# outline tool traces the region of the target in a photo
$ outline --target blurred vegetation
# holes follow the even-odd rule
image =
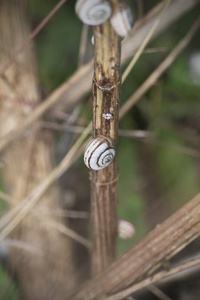
[[[150,230],[151,226],[146,216],[147,209],[152,213],[152,218],[160,212],[155,209],[151,209],[151,202],[144,196],[143,189],[145,184],[141,169],[141,159],[140,155],[141,144],[151,146],[154,168],[149,170],[147,165],[146,173],[156,177],[157,183],[161,185],[161,195],[169,201],[161,203],[166,209],[166,216],[173,212],[190,199],[198,192],[200,178],[199,163],[199,158],[184,152],[178,147],[186,147],[197,150],[199,145],[197,138],[200,128],[200,120],[199,116],[200,106],[199,96],[200,92],[200,81],[195,81],[189,63],[191,57],[194,52],[200,51],[198,33],[187,49],[178,58],[162,77],[138,103],[120,122],[120,128],[132,130],[137,129],[148,130],[154,132],[155,137],[149,144],[141,140],[119,136],[119,203],[118,216],[133,222],[136,228],[136,237],[130,241],[124,241],[118,240],[118,256],[123,253],[139,240]],[[34,40],[38,63],[41,89],[46,93],[50,93],[73,73],[77,68],[79,46],[82,24],[74,14],[74,1],[69,0],[55,15]],[[199,13],[197,7],[175,23],[157,39],[149,44],[147,48],[163,48],[160,52],[143,54],[132,71],[122,88],[121,97],[121,103],[124,103],[175,46],[186,33]],[[33,30],[58,2],[54,0],[45,1],[29,0],[28,7]],[[0,291],[5,290],[1,288],[9,285],[9,292],[5,298],[0,297],[0,299],[18,299],[13,294],[14,287],[10,285],[9,280],[0,268]],[[92,31],[89,32],[87,60],[92,56],[92,47],[90,42]],[[144,12],[160,1],[145,1]],[[83,166],[83,162],[79,159],[79,167],[84,176],[88,176],[88,170]],[[137,18],[137,11],[136,2],[129,1]],[[81,116],[91,116],[91,107],[87,113],[83,107]],[[84,104],[88,107],[88,96]],[[2,201],[0,201],[0,207],[2,210]],[[160,215],[160,222],[164,221]]]
[[[0,265],[0,299],[3,300],[18,300],[19,298],[18,290],[16,286],[11,279],[9,275],[8,276],[7,271],[6,273]]]

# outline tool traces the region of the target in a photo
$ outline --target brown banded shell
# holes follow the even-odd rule
[[[92,139],[87,146],[85,150],[84,157],[84,161],[87,167],[94,170],[100,170],[106,168],[113,160],[115,156],[115,150],[112,146],[111,141],[109,138],[101,136],[97,136],[97,137]]]
[[[118,222],[118,236],[123,239],[128,239],[132,238],[135,234],[135,228],[133,224],[125,220],[121,219],[119,219]]]

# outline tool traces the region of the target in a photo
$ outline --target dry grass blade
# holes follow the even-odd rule
[[[80,66],[84,65],[84,62],[86,50],[87,42],[89,27],[87,24],[83,24],[82,28],[81,39],[79,52],[78,63],[78,67],[82,67]]]
[[[53,228],[71,238],[81,244],[88,248],[90,248],[91,245],[89,241],[69,228],[58,222],[47,219],[43,219],[42,221],[48,225],[48,226]]]
[[[155,275],[145,279],[138,283],[134,285],[129,288],[122,291],[109,297],[107,297],[103,300],[120,300],[128,296],[137,291],[141,290],[154,283],[158,282],[163,279],[170,277],[176,274],[192,268],[196,268],[199,267],[200,263],[200,258],[196,258],[183,263],[178,266],[174,267],[173,268],[169,270],[165,270],[160,272]]]
[[[79,155],[79,153],[82,153],[83,149],[81,148],[80,147],[83,142],[90,131],[91,129],[91,122],[76,142],[58,166],[40,183],[24,201],[25,203],[17,215],[13,217],[12,221],[1,231],[0,236],[0,241],[2,241],[15,227],[29,212],[34,206],[40,198],[55,180],[62,174],[66,171],[75,159],[75,156]]]
[[[72,295],[70,299],[77,300],[85,299],[89,300],[100,299],[106,299],[113,300],[110,295],[118,294],[127,289],[136,282],[138,282],[149,276],[165,263],[169,259],[179,252],[200,235],[200,193],[153,230],[135,246],[113,263],[98,276],[90,280],[84,285],[77,292]],[[115,299],[122,299],[127,295],[121,293],[121,297]],[[150,284],[153,283],[151,276]],[[121,276],[116,276],[117,274]]]
[[[41,207],[40,205],[39,210],[37,207],[36,209],[37,213],[40,213],[46,215],[56,215],[56,216],[72,218],[79,219],[88,219],[90,215],[89,212],[85,211],[70,210],[60,209],[53,210],[47,207]]]
[[[147,91],[153,84],[155,84],[158,79],[168,67],[172,64],[175,59],[185,48],[189,43],[194,35],[198,29],[200,25],[200,19],[199,17],[187,34],[178,44],[174,49],[167,57],[158,67],[144,82],[137,90],[120,109],[120,118],[122,118],[125,114]]]
[[[6,72],[8,68],[12,66],[12,65],[16,60],[18,57],[26,48],[35,37],[47,23],[52,17],[59,9],[67,0],[61,0],[53,9],[44,19],[36,28],[30,35],[27,39],[21,46],[17,51],[11,58],[11,59],[4,67],[0,72],[0,78],[2,77],[5,72]]]
[[[18,126],[17,130],[12,131],[4,137],[3,136],[0,140],[0,151],[4,149],[9,143],[13,141],[32,124],[48,109],[54,104],[57,102],[57,101],[63,94],[66,89],[69,88],[83,76],[88,73],[88,69],[89,71],[91,67],[90,63],[85,66],[81,67],[72,77],[57,90],[50,95],[43,103],[41,103],[25,121]]]
[[[181,146],[160,140],[155,138],[155,136],[152,132],[140,130],[119,130],[119,135],[127,137],[136,139],[140,139],[141,142],[161,147],[169,148],[182,153],[195,157],[200,157],[200,151],[197,150],[189,147]]]
[[[72,163],[73,156],[83,141],[92,129],[92,124],[90,123],[83,133],[57,168],[56,167],[42,183],[25,199],[27,203],[21,211],[19,217],[17,214],[15,218],[13,218],[12,223],[8,224],[0,234],[0,240],[1,240],[10,233],[13,229],[23,218],[31,209],[45,192],[52,183],[62,174],[63,174]],[[200,18],[194,23],[194,24],[188,33],[178,45],[164,61],[149,77],[144,83],[134,94],[122,107],[120,111],[120,118],[129,110],[131,106],[135,104],[140,98],[155,82],[164,71],[168,68],[178,55],[182,51],[183,51],[190,41],[196,32],[200,25]]]
[[[138,11],[139,17],[140,18],[144,17],[143,16],[144,11],[143,4],[143,0],[137,0]]]
[[[14,201],[14,199],[9,195],[8,194],[1,191],[0,192],[0,198],[9,203],[13,203]]]
[[[30,126],[49,109],[60,100],[62,96],[79,82],[79,89],[81,84],[83,89],[85,82],[86,77],[88,81],[92,76],[91,72],[93,61],[90,61],[87,65],[77,70],[72,77],[65,82],[59,87],[49,96],[35,109],[29,117],[14,130],[9,133],[4,137],[0,138],[0,152],[10,143],[14,141]],[[133,36],[126,40],[122,48],[122,61],[125,61],[125,57],[130,57],[131,53],[137,49],[142,42],[145,37],[146,32],[148,32],[151,26],[151,22],[159,12],[163,4],[159,3],[148,15],[144,17],[144,19],[136,23],[135,28],[137,28],[136,33],[134,32]],[[181,16],[197,4],[200,0],[194,0],[188,1],[184,0],[176,0],[178,1],[173,1],[169,8],[169,15],[160,23],[159,30],[156,31],[156,36],[168,27],[172,23]],[[79,95],[75,97],[77,102],[83,93],[82,89],[80,89]],[[89,91],[89,85],[85,90]]]
[[[165,12],[171,1],[172,0],[168,0],[165,5],[163,9],[159,15],[157,19],[150,30],[147,36],[146,37],[138,50],[130,63],[124,73],[122,77],[122,83],[123,83],[134,66],[137,61],[144,50],[144,49],[150,40],[159,24]]]
[[[148,290],[156,296],[159,298],[157,299],[164,300],[172,300],[172,299],[163,293],[161,289],[160,289],[154,285],[151,285],[147,287]]]
[[[14,247],[28,251],[34,253],[32,254],[40,255],[41,257],[42,253],[35,245],[33,245],[29,244],[31,243],[23,242],[22,240],[6,239],[5,238],[4,242],[6,246],[10,247]]]

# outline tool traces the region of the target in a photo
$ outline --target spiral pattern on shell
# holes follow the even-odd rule
[[[102,0],[77,0],[75,8],[76,13],[79,17],[83,23],[94,26],[102,24],[110,18],[112,11],[110,4],[106,1],[102,2]]]
[[[106,168],[113,160],[115,156],[115,150],[111,145],[111,141],[109,138],[101,136],[97,136],[96,138],[93,138],[87,146],[85,150],[84,157],[84,161],[87,167],[94,170],[100,170]]]
[[[133,17],[132,13],[130,9],[127,5],[123,4],[119,4],[115,10],[110,20],[111,24],[113,28],[117,34],[118,35],[123,38],[129,35],[131,32],[133,28]]]
[[[124,239],[128,239],[132,238],[135,234],[135,228],[133,224],[125,220],[121,219],[119,219],[118,222],[118,234],[120,238]]]

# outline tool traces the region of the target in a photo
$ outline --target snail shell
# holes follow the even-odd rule
[[[93,138],[87,146],[85,150],[84,157],[84,161],[87,167],[93,170],[100,170],[106,168],[113,160],[115,156],[115,150],[111,145],[111,141],[109,138],[101,136],[97,136],[96,138]]]
[[[129,35],[131,32],[133,28],[133,17],[132,13],[130,9],[127,5],[123,4],[119,4],[115,10],[110,20],[111,24],[113,28],[117,34],[118,35],[123,38]]]
[[[123,239],[128,239],[132,238],[135,234],[135,228],[133,224],[125,220],[121,219],[119,219],[118,222],[118,236]]]
[[[98,25],[102,24],[110,18],[112,12],[110,4],[106,1],[104,2],[101,0],[77,0],[75,8],[76,13],[79,17],[83,23],[90,25]]]

